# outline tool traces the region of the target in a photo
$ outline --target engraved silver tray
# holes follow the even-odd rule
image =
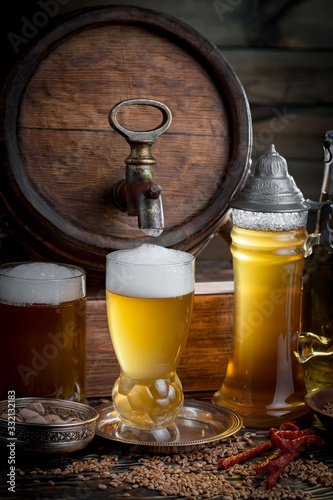
[[[96,435],[106,439],[143,447],[148,451],[150,449],[155,452],[164,453],[170,453],[185,452],[205,447],[213,444],[237,432],[243,425],[241,418],[230,410],[208,402],[193,400],[185,400],[183,407],[176,420],[180,435],[179,439],[175,442],[145,442],[134,440],[125,440],[116,436],[115,432],[119,419],[111,402],[96,407],[99,413],[96,426]]]
[[[95,409],[84,404],[57,399],[35,398],[19,398],[14,401],[16,412],[31,403],[36,402],[42,403],[47,413],[56,414],[64,418],[75,417],[82,421],[77,423],[55,424],[39,424],[23,422],[15,422],[15,426],[9,425],[8,420],[0,417],[0,442],[6,443],[15,442],[15,446],[20,448],[20,450],[47,453],[66,453],[76,451],[81,449],[88,445],[94,438],[98,413]],[[0,402],[0,414],[6,411],[13,402],[5,400]]]

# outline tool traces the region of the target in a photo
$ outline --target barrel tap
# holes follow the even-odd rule
[[[138,217],[138,227],[142,230],[145,235],[156,237],[162,233],[164,228],[164,220],[161,193],[161,186],[154,182],[154,166],[156,162],[151,152],[151,148],[161,134],[167,130],[171,124],[172,118],[170,110],[163,103],[147,99],[133,99],[123,101],[114,106],[109,113],[109,120],[111,127],[125,137],[131,148],[129,156],[125,159],[126,169],[125,178],[118,182],[113,189],[113,203],[122,211]],[[118,121],[116,115],[122,107],[136,104],[153,106],[161,110],[163,115],[163,119],[160,126],[152,130],[141,132],[130,131],[121,126]]]

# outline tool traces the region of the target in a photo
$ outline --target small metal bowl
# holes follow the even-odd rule
[[[333,416],[327,412],[323,411],[323,406],[328,403],[333,403],[333,386],[315,390],[309,393],[305,397],[305,402],[308,407],[314,412],[322,423],[329,431],[333,432]]]
[[[30,398],[19,398],[12,401],[5,400],[0,402],[0,414],[9,410],[9,414],[14,408],[16,413],[21,409],[27,406],[31,403],[40,402],[45,409],[46,414],[55,414],[64,419],[72,417],[80,420],[80,422],[61,424],[40,424],[15,421],[15,425],[9,422],[9,420],[0,417],[0,442],[8,444],[12,441],[21,450],[46,453],[65,453],[77,451],[85,447],[91,442],[95,435],[96,421],[99,415],[97,411],[93,408],[83,404],[75,402],[57,399]]]

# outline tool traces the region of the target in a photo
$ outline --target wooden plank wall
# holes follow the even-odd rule
[[[192,26],[216,45],[232,65],[245,89],[250,105],[253,122],[253,162],[274,143],[278,152],[287,158],[290,171],[306,198],[318,199],[323,169],[321,144],[325,131],[333,127],[333,31],[332,27],[333,4],[330,0],[126,0],[116,0],[116,4],[126,4],[159,10],[175,17]],[[110,4],[110,0],[31,0],[27,1],[15,1],[15,9],[1,18],[1,43],[3,59],[1,76],[2,80],[14,60],[25,48],[29,37],[30,41],[43,30],[47,32],[47,24],[54,16],[85,7]],[[215,237],[198,259],[231,260],[228,246]],[[42,10],[41,4],[49,5],[49,15],[37,17]],[[5,223],[0,218],[2,242],[6,235]],[[13,33],[19,37],[15,47],[8,33]],[[310,217],[309,229],[313,228],[314,217]],[[38,21],[42,26],[36,27]]]

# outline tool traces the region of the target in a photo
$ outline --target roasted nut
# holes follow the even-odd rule
[[[25,420],[26,423],[30,423],[45,424],[46,422],[45,418],[42,416],[38,414],[35,416],[30,417]]]
[[[33,402],[35,403],[31,403],[25,408],[30,409],[36,412],[40,415],[44,416],[45,414],[45,410],[43,406],[40,402]]]
[[[68,417],[66,420],[59,415],[51,413],[52,414],[46,414],[46,411],[44,407],[40,402],[36,401],[20,409],[18,414],[15,414],[15,420],[18,421],[30,423],[45,424],[55,424],[78,423],[83,421],[75,417]],[[8,419],[8,412],[6,411],[0,415],[0,417]]]
[[[38,415],[38,413],[36,411],[29,409],[25,407],[21,409],[20,409],[18,413],[19,413],[25,422],[28,418],[30,418]]]

